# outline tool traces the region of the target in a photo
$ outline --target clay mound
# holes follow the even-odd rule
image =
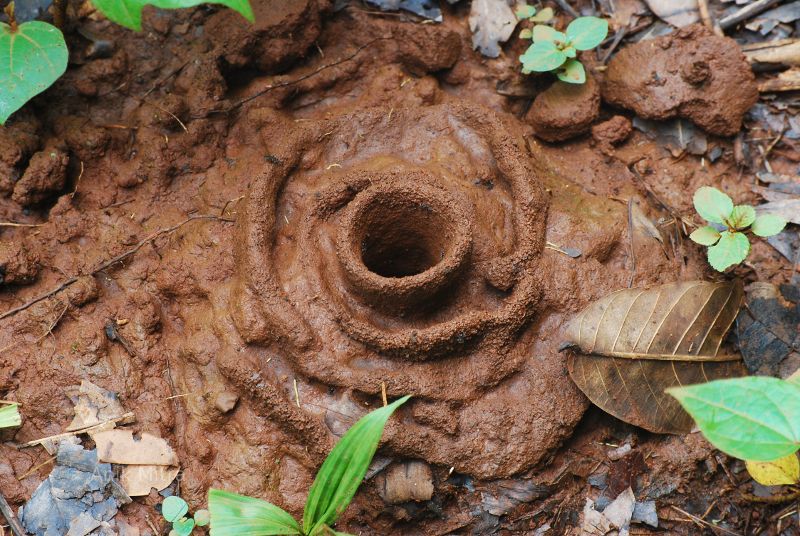
[[[741,127],[743,115],[758,100],[758,91],[752,71],[736,42],[729,38],[716,36],[702,25],[692,25],[665,36],[643,41],[623,48],[609,63],[602,87],[603,98],[608,103],[632,110],[644,118],[662,120],[677,116],[688,118],[710,133],[725,136],[734,135]]]
[[[413,394],[402,424],[402,433],[388,435],[396,453],[454,466],[460,471],[487,478],[513,474],[532,466],[568,434],[582,410],[583,400],[557,400],[540,394],[573,392],[558,354],[532,356],[530,338],[523,335],[540,304],[546,274],[540,263],[548,204],[520,136],[513,136],[501,120],[480,108],[459,104],[411,110],[368,109],[328,121],[287,124],[275,111],[252,111],[244,127],[274,140],[274,131],[287,131],[286,141],[271,156],[263,172],[254,177],[240,221],[234,320],[253,360],[232,353],[217,360],[222,372],[241,389],[255,394],[254,377],[273,377],[275,391],[293,392],[287,374],[277,376],[269,370],[289,371],[303,379],[303,407],[324,418],[328,428],[341,431],[348,422],[339,422],[341,413],[363,412],[356,402],[358,395],[379,395],[383,383],[390,397]]]

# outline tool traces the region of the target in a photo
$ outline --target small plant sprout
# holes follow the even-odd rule
[[[275,505],[262,500],[215,489],[209,491],[209,508],[211,516],[211,536],[253,536],[292,535],[311,536],[346,535],[331,528],[350,503],[363,479],[376,451],[386,423],[393,412],[411,397],[406,396],[390,404],[369,413],[357,421],[340,439],[323,463],[311,487],[306,502],[301,526],[291,515]]]
[[[172,528],[168,536],[189,536],[195,527],[201,527],[209,524],[210,518],[209,511],[204,509],[198,510],[193,517],[187,516],[189,508],[185,500],[176,496],[169,496],[163,501],[161,506],[162,515],[166,521],[172,523]]]
[[[693,202],[698,214],[710,224],[699,228],[690,235],[691,240],[699,244],[708,246],[708,261],[714,269],[721,272],[744,261],[750,250],[750,244],[745,232],[749,229],[754,235],[766,237],[781,233],[787,222],[780,217],[772,214],[765,214],[757,216],[754,207],[747,205],[734,205],[730,197],[713,187],[701,187],[694,194]]]
[[[517,18],[530,20],[535,23],[532,30],[525,29],[520,32],[520,37],[524,39],[532,39],[533,43],[520,58],[523,74],[529,74],[533,72],[555,72],[558,78],[566,83],[583,84],[586,79],[585,70],[580,61],[576,59],[577,52],[595,48],[606,38],[608,31],[608,22],[602,18],[588,16],[574,19],[563,33],[552,27],[538,23],[552,19],[553,13],[552,8],[546,8],[537,14],[535,8],[525,5],[517,11]]]
[[[4,124],[11,115],[34,97],[48,88],[66,71],[68,60],[68,49],[62,32],[51,24],[41,21],[30,21],[18,25],[15,16],[13,1],[4,9],[10,23],[0,23],[0,99],[0,125]],[[254,15],[248,0],[92,0],[93,5],[110,20],[131,29],[141,30],[142,10],[146,4],[165,9],[187,8],[205,3],[222,4],[234,10],[253,23]]]
[[[5,428],[20,426],[21,422],[21,417],[18,408],[18,404],[13,403],[0,407],[0,429]]]

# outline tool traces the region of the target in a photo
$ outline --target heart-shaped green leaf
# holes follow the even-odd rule
[[[169,522],[176,522],[185,516],[189,508],[185,500],[177,496],[168,496],[162,503],[162,516]]]
[[[720,272],[724,271],[731,266],[741,263],[748,255],[750,248],[749,239],[742,233],[725,231],[721,233],[720,238],[716,245],[709,247],[707,256],[709,262],[713,268]]]
[[[781,232],[784,228],[786,224],[785,220],[779,216],[772,214],[764,214],[757,217],[752,225],[752,232],[758,236],[767,237],[775,235]]]
[[[10,115],[19,109],[29,100],[49,87],[65,72],[68,61],[68,51],[61,30],[47,23],[39,21],[31,21],[18,26],[15,32],[8,24],[0,23],[0,89],[0,124],[4,124]]]
[[[535,42],[541,41],[556,42],[560,42],[562,43],[566,41],[566,35],[563,33],[549,26],[538,24],[540,25],[535,25],[532,31],[532,37]]]
[[[567,60],[566,56],[562,51],[558,49],[554,43],[547,41],[535,41],[519,59],[522,63],[524,69],[533,72],[545,72],[554,70],[561,66]]]
[[[178,536],[189,536],[192,532],[195,526],[195,522],[193,518],[183,518],[173,523],[172,529],[176,534]]]
[[[558,72],[557,77],[564,82],[576,84],[581,84],[585,82],[586,78],[584,68],[580,61],[574,59],[570,59],[565,62],[562,70]]]
[[[726,223],[727,219],[732,213],[734,206],[731,198],[716,188],[704,186],[698,189],[693,196],[693,200],[694,206],[700,216],[709,222],[718,223]]]
[[[796,452],[800,446],[800,385],[775,378],[753,376],[742,378],[719,380],[697,385],[668,389],[667,393],[675,397],[693,418],[704,435],[715,447],[736,458],[754,461],[771,461]]]
[[[710,226],[705,226],[697,229],[690,235],[690,239],[695,242],[702,245],[711,246],[717,243],[721,236],[718,230]]]
[[[572,45],[578,50],[588,50],[597,46],[606,38],[608,31],[608,22],[604,19],[589,16],[577,18],[570,23],[566,30],[566,35]]]
[[[193,7],[204,3],[224,5],[238,12],[250,22],[255,22],[254,14],[248,0],[115,0],[92,0],[95,6],[99,10],[109,19],[121,25],[134,30],[141,31],[142,8],[146,5],[152,5],[158,8],[167,9],[172,9]]]
[[[522,39],[531,39],[532,37],[532,32],[531,30],[526,28],[521,30],[519,36]]]
[[[733,208],[729,218],[729,223],[736,229],[743,229],[751,225],[755,221],[756,217],[755,209],[751,206],[747,205],[738,205]]]

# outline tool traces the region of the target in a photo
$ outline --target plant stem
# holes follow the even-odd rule
[[[63,31],[66,21],[66,16],[67,0],[53,0],[53,15],[54,21],[54,25]]]
[[[4,10],[5,14],[7,15],[10,28],[11,32],[14,33],[18,30],[18,27],[15,16],[15,2],[12,0],[7,6]]]

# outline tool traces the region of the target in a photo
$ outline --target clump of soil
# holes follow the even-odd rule
[[[563,141],[588,132],[593,122],[600,116],[600,87],[591,75],[587,75],[587,81],[583,84],[573,84],[560,81],[554,82],[551,87],[538,95],[534,101],[526,117],[526,121],[530,123],[536,135],[545,141],[552,142]]]
[[[741,129],[743,115],[758,99],[758,91],[751,68],[737,44],[732,39],[717,36],[703,25],[692,25],[665,36],[647,40],[625,47],[609,62],[602,86],[603,97],[608,103],[632,110],[644,118],[662,120],[674,117],[684,117],[711,133],[723,136],[733,135]]]

